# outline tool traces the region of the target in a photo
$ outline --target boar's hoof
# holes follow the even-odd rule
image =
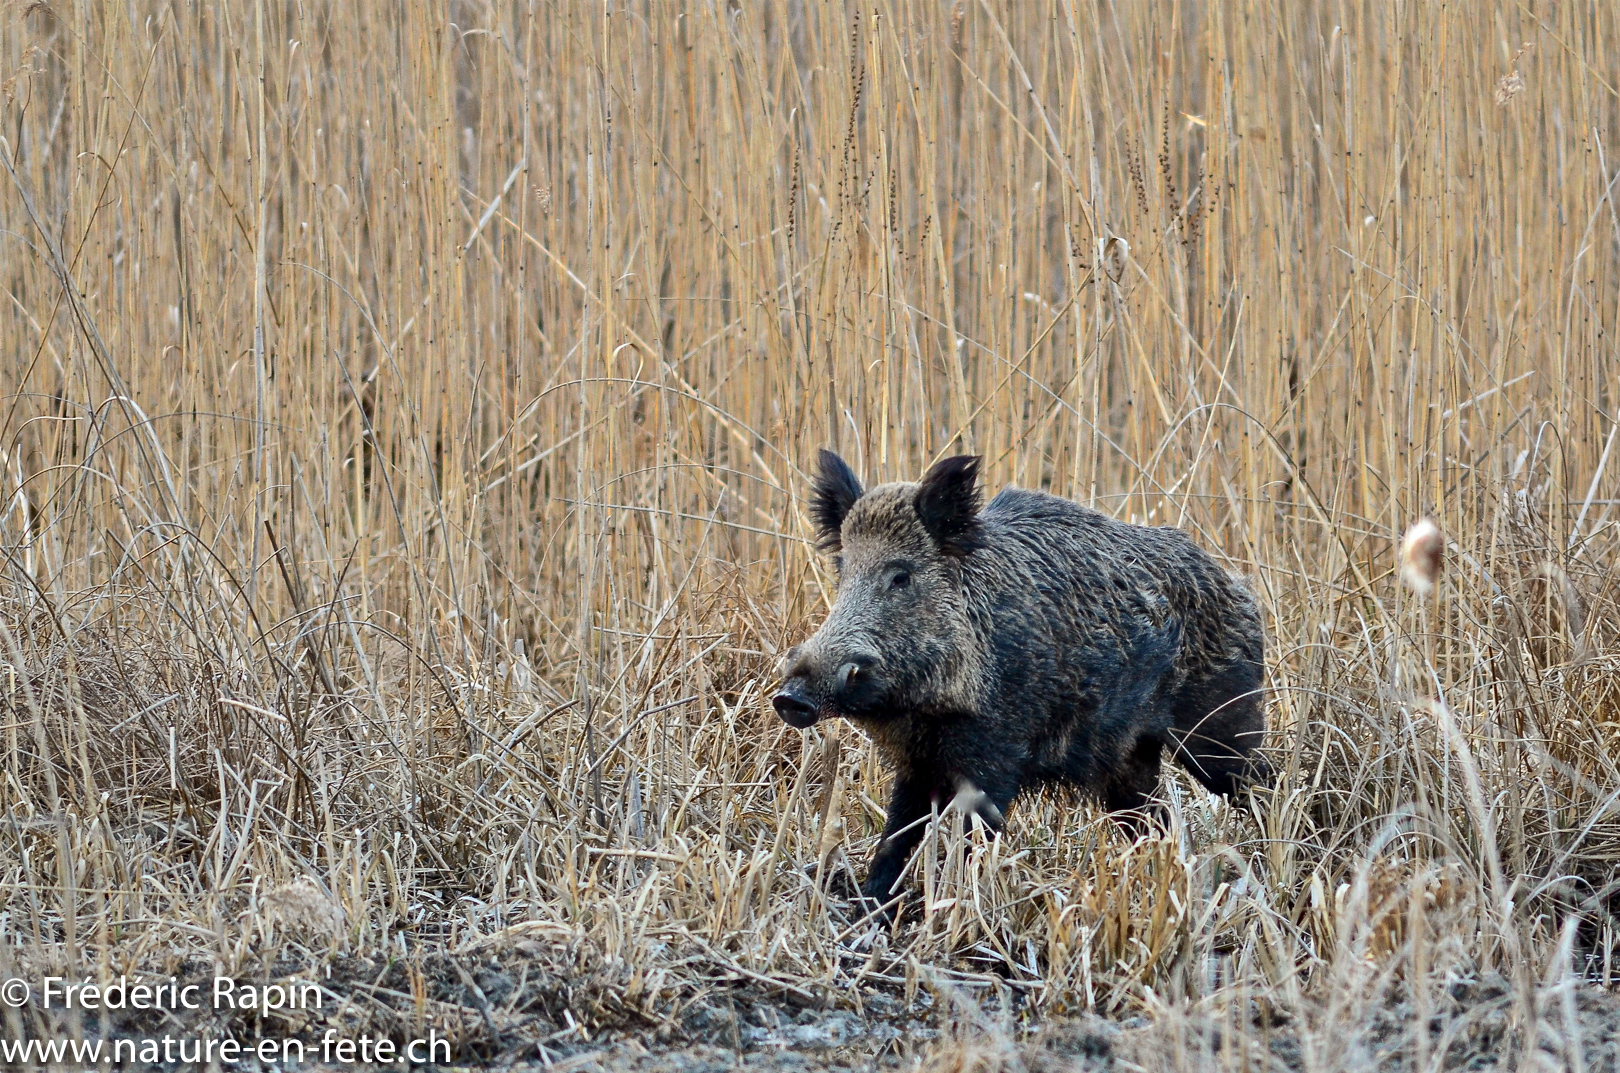
[[[893,927],[897,919],[900,897],[892,896],[885,900],[869,892],[857,895],[851,902],[850,908],[857,923],[874,924],[883,928]]]

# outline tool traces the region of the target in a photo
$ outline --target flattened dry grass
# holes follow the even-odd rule
[[[733,992],[864,1010],[986,1003],[1011,1025],[1068,1016],[1143,1017],[1142,1063],[1430,1068],[1476,1055],[1581,1065],[1579,993],[1613,980],[1619,824],[1615,429],[1620,51],[1614,9],[1596,6],[984,4],[386,5],[230,1],[195,5],[10,4],[0,34],[4,360],[0,362],[0,802],[0,974],[221,972],[259,980],[330,966],[348,1025],[452,1030],[464,1055],[531,1054],[619,1031],[668,1036]],[[808,540],[803,468],[819,445],[837,445],[869,481],[906,478],[953,450],[983,454],[990,483],[1045,488],[1138,521],[1182,525],[1255,585],[1268,618],[1277,790],[1237,809],[1171,777],[1169,829],[1133,844],[1088,805],[1058,793],[1023,799],[997,842],[941,816],[911,867],[912,900],[892,934],[855,920],[847,897],[880,827],[885,778],[860,735],[841,725],[789,732],[768,709],[777,656],[816,623],[832,587]],[[1427,514],[1448,541],[1435,593],[1422,599],[1395,580],[1400,533]],[[1025,1061],[969,1016],[929,1060],[986,1069]],[[6,1014],[10,1033],[85,1031],[28,1010]]]

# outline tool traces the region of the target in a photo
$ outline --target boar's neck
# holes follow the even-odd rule
[[[885,764],[898,776],[904,778],[923,770],[967,774],[973,770],[972,757],[956,755],[966,747],[970,748],[975,735],[961,733],[976,720],[976,713],[967,711],[930,710],[899,713],[877,718],[867,717],[850,719],[872,740]]]

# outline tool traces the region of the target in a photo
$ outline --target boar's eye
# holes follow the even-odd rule
[[[890,589],[902,589],[909,586],[911,579],[911,575],[909,571],[905,570],[899,570],[890,578]]]

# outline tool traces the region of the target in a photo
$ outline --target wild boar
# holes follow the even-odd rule
[[[1142,811],[1156,790],[1164,748],[1214,793],[1232,795],[1271,776],[1259,752],[1264,734],[1262,625],[1253,595],[1179,529],[1128,524],[1055,495],[1008,487],[981,510],[978,457],[960,455],[937,462],[919,482],[891,482],[866,491],[843,458],[823,449],[809,509],[823,551],[832,553],[838,579],[835,605],[817,633],[788,653],[773,707],[787,724],[803,729],[833,715],[848,718],[868,734],[895,775],[887,822],[861,893],[880,903],[890,898],[930,809],[966,792],[994,831],[1019,792],[1045,784],[1071,784],[1116,812]]]

